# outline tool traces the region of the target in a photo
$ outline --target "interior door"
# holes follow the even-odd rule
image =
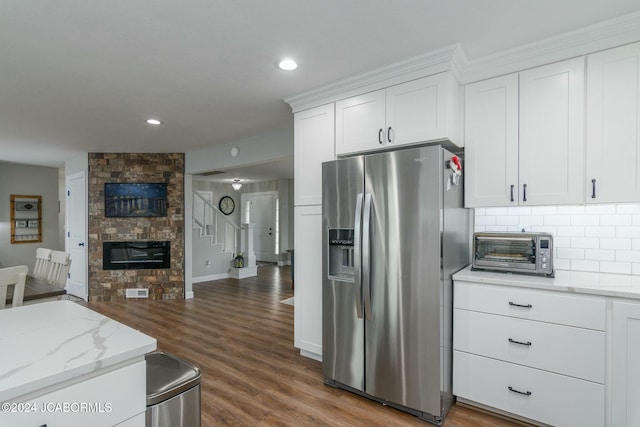
[[[67,186],[66,224],[67,236],[66,249],[70,253],[71,261],[69,276],[66,288],[68,293],[87,300],[88,294],[87,267],[87,225],[86,221],[87,215],[87,199],[86,180],[84,172],[67,176],[66,188]]]
[[[278,197],[276,192],[267,192],[265,193],[249,193],[243,194],[243,207],[249,205],[249,223],[255,224],[254,229],[254,251],[257,261],[270,262],[277,262],[275,242],[276,244],[276,202]]]

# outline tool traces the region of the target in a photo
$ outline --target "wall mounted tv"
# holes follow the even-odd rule
[[[105,195],[105,217],[162,217],[167,216],[167,187],[166,183],[105,183],[104,191]]]

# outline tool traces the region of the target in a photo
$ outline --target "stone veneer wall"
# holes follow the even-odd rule
[[[149,299],[173,299],[184,298],[184,245],[184,153],[89,153],[89,182],[88,186],[89,220],[88,228],[89,242],[89,284],[88,289],[89,301],[124,301],[126,288],[149,288]],[[105,218],[104,193],[104,186],[106,182],[129,183],[156,182],[166,182],[168,210],[166,217],[113,218]],[[167,269],[125,270],[103,270],[103,241],[159,240],[171,242],[171,267]]]

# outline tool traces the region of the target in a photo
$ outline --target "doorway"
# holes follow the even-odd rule
[[[241,217],[243,223],[247,223],[254,224],[254,251],[257,261],[268,262],[276,262],[279,249],[279,205],[278,192],[260,192],[256,193],[243,193],[241,196]]]
[[[71,262],[67,284],[67,292],[82,299],[87,300],[88,296],[87,275],[87,246],[85,245],[87,229],[87,198],[86,179],[84,171],[66,178],[67,197],[66,214],[66,228],[67,232],[66,245],[67,250],[70,254]]]

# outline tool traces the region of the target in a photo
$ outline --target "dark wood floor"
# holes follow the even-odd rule
[[[227,279],[194,285],[195,298],[191,300],[163,301],[131,300],[121,303],[114,302],[88,303],[88,307],[156,338],[159,350],[166,351],[198,366],[202,371],[202,427],[224,425],[252,426],[256,425],[307,426],[425,426],[429,425],[414,417],[353,394],[324,385],[321,370],[321,363],[301,356],[293,346],[293,307],[279,302],[292,296],[289,267],[260,267],[258,276],[241,280]],[[460,405],[454,405],[445,422],[446,427],[502,427],[518,425],[509,421],[491,416]]]

